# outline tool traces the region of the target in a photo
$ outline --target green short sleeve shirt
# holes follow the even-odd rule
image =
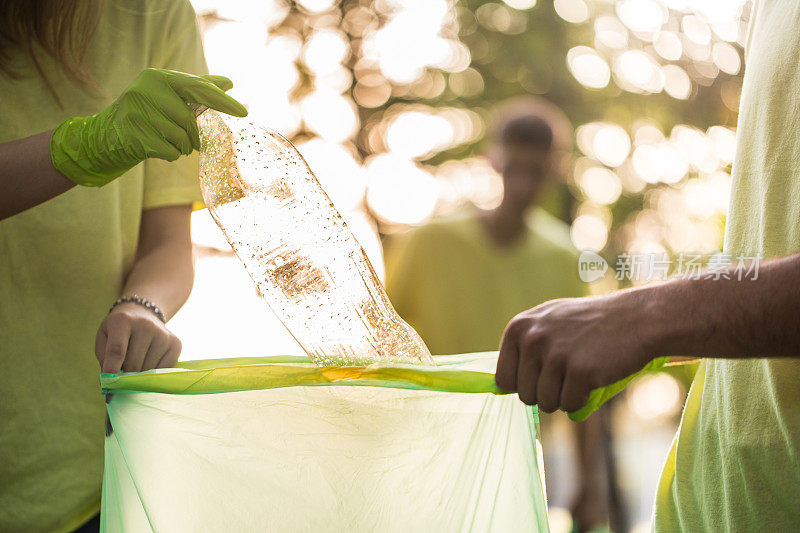
[[[800,487],[800,358],[762,358],[754,359],[705,359],[699,368],[688,397],[680,428],[668,457],[657,492],[654,525],[656,531],[796,531],[800,526],[798,494]],[[800,4],[795,0],[755,0],[746,50],[746,67],[740,109],[730,211],[726,229],[725,251],[732,256],[773,258],[800,252],[800,45]]]
[[[111,303],[117,298],[136,254],[141,213],[145,209],[200,201],[195,154],[171,163],[150,159],[102,188],[78,187],[0,223],[0,421],[0,531],[65,531],[76,527],[99,509],[103,453],[104,405],[98,382],[99,368],[94,353],[94,336]],[[12,62],[22,77],[16,80],[0,74],[0,142],[7,142],[52,129],[68,117],[91,115],[106,107],[145,67],[167,68],[198,74],[207,73],[196,18],[188,0],[109,0],[87,55],[89,70],[104,94],[91,95],[72,81],[43,53],[37,55],[61,105],[54,99],[26,54],[12,51]]]

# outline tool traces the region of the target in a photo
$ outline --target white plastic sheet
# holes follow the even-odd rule
[[[368,385],[377,381],[345,378],[325,386],[295,386],[202,394],[169,394],[116,389],[108,406],[113,432],[107,437],[103,495],[102,524],[106,532],[293,531],[438,531],[547,531],[547,522],[536,413],[513,396],[478,392],[447,392]],[[453,370],[452,379],[493,370],[497,354],[481,354],[438,361],[438,369],[411,370],[429,375]],[[168,390],[170,379],[187,381],[188,370],[156,371],[148,383],[162,381],[159,390]],[[229,373],[255,366],[243,365],[223,370]],[[201,382],[215,379],[213,374],[197,378]]]

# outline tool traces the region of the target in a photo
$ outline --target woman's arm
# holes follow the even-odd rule
[[[56,170],[51,159],[50,148],[52,130],[25,138],[0,144],[0,220],[5,219],[59,195],[75,186],[75,183]]]
[[[152,209],[143,212],[137,257],[123,289],[122,296],[135,294],[152,302],[159,306],[167,319],[171,318],[185,302],[191,291],[194,273],[190,232],[190,205]],[[95,351],[103,372],[137,371],[174,366],[180,354],[181,344],[177,337],[171,333],[153,312],[135,303],[124,303],[116,307],[106,316],[97,333]]]
[[[148,158],[156,158],[173,161],[183,154],[189,154],[200,146],[199,133],[195,113],[188,104],[200,105],[237,116],[245,116],[248,110],[224,92],[232,88],[232,82],[225,77],[209,75],[198,76],[166,70],[146,69],[122,93],[113,103],[95,115],[68,119],[53,130],[22,139],[0,144],[0,221],[59,195],[76,184],[100,187],[115,179]]]

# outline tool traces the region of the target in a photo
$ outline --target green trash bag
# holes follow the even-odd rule
[[[620,392],[634,379],[648,373],[656,372],[662,369],[669,360],[669,356],[668,357],[655,358],[639,371],[625,378],[607,386],[592,390],[588,402],[580,409],[576,411],[568,413],[569,418],[577,423],[586,420],[593,413],[609,400]]]
[[[106,438],[101,520],[103,532],[346,531],[351,532],[464,531],[548,531],[537,412],[511,395],[502,395],[493,382],[497,353],[436,357],[437,367],[379,363],[368,367],[318,368],[305,357],[276,357],[184,362],[178,368],[117,375],[101,374],[103,392],[112,395],[107,406],[111,427]]]

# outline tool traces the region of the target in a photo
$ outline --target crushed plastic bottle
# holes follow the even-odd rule
[[[290,142],[277,133],[244,120],[207,110],[198,117],[201,137],[200,164],[201,189],[206,205],[256,285],[259,293],[313,361],[320,366],[361,366],[380,361],[434,365],[429,351],[417,333],[397,315],[365,253],[300,154]]]

